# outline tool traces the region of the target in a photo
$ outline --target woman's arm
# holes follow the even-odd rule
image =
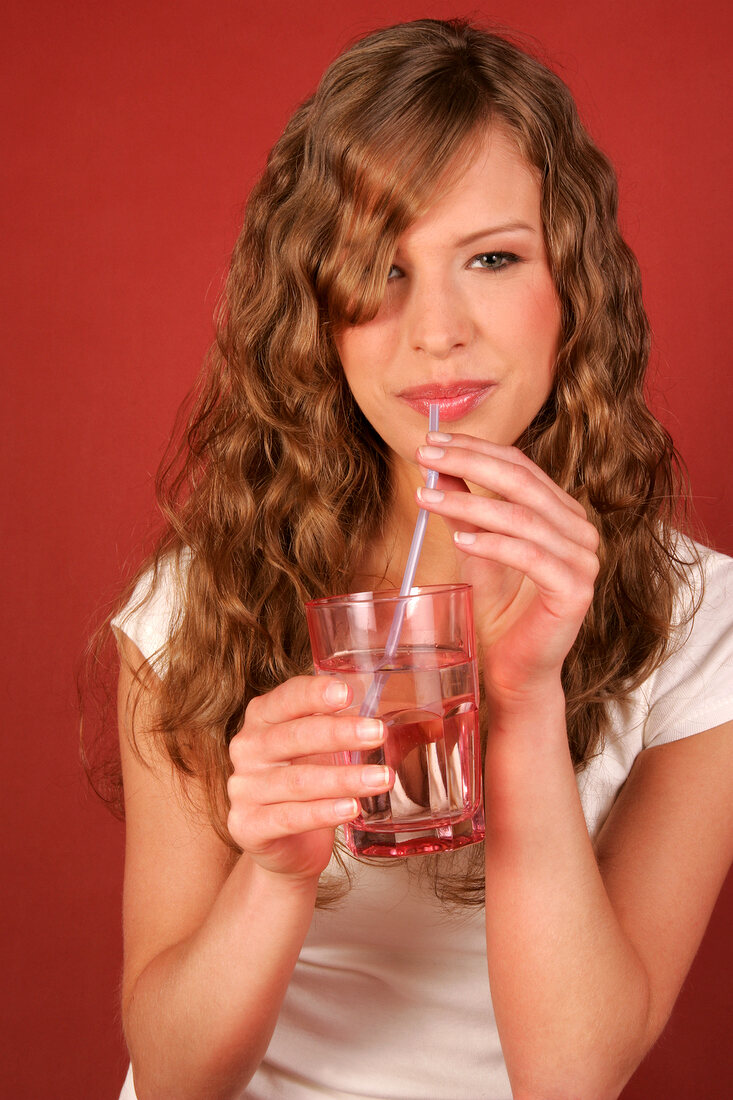
[[[598,566],[598,537],[581,507],[518,450],[468,436],[428,435],[445,447],[418,450],[419,461],[440,471],[437,494],[418,489],[419,502],[443,517],[465,557],[460,561],[460,578],[473,584],[477,637],[482,651],[489,720],[485,775],[487,939],[490,984],[503,1048],[516,1100],[612,1100],[662,1029],[708,919],[733,853],[733,729],[730,725],[642,753],[601,835],[597,860],[585,824],[568,746],[560,671],[591,603]],[[485,492],[468,492],[471,483]]]
[[[563,699],[559,693],[517,713],[494,714],[486,767],[486,808],[487,946],[490,981],[498,1027],[516,1100],[613,1100],[619,1093],[664,1026],[698,946],[733,855],[733,723],[640,754],[593,851],[583,816],[565,736]]]
[[[129,669],[142,663],[140,652],[125,638],[119,693],[120,731],[127,827],[124,902],[124,967],[122,993],[123,1024],[132,1062],[136,1092],[141,1100],[227,1100],[240,1094],[264,1056],[296,961],[312,917],[320,868],[327,863],[338,817],[330,797],[308,802],[314,787],[326,785],[342,796],[364,793],[364,787],[351,773],[360,769],[279,767],[278,774],[306,778],[290,801],[254,810],[255,788],[242,774],[237,780],[251,797],[244,804],[235,789],[234,800],[251,833],[261,825],[261,854],[236,856],[221,842],[206,819],[202,797],[193,783],[186,784],[194,805],[188,805],[171,765],[146,748],[146,735],[154,716],[154,693],[143,692],[139,697],[134,730],[147,762],[141,762],[131,748],[131,704],[136,687]],[[299,733],[304,752],[315,735],[324,742],[353,735],[351,718],[328,719],[329,703],[321,698],[328,683],[314,677],[293,681],[260,700],[260,714],[288,705],[301,714],[326,711],[317,717],[268,727],[275,744],[290,731]],[[302,856],[321,848],[320,865],[304,865]],[[319,819],[320,831],[304,832]],[[275,869],[289,857],[287,872]],[[273,791],[278,776],[264,786]],[[257,740],[256,728],[246,740]]]
[[[134,685],[128,665],[138,666],[143,659],[126,639],[127,661],[123,661],[119,687],[122,761],[126,809],[126,851],[123,917],[125,952],[122,991],[123,1026],[132,1061],[136,1091],[140,1100],[234,1097],[251,1077],[266,1049],[286,987],[312,915],[316,883],[280,882],[243,856],[236,860],[204,819],[203,809],[186,805],[172,766],[158,760],[154,767],[141,762],[130,747],[130,701]],[[140,697],[135,727],[139,741],[150,715],[147,700]]]

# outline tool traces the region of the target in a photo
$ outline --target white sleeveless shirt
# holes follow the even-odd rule
[[[350,861],[354,886],[335,909],[316,910],[288,989],[266,1057],[241,1097],[256,1100],[512,1100],[493,1012],[488,981],[483,909],[442,909],[430,887],[408,872],[408,860],[385,861],[385,866]],[[706,730],[733,718],[733,559],[699,546],[704,564],[706,594],[691,626],[680,632],[680,647],[627,699],[611,707],[612,726],[602,750],[578,777],[579,792],[591,838],[596,836],[640,751]],[[151,584],[144,576],[126,609],[112,623],[129,636],[154,667],[164,668],[166,638],[183,602],[178,571],[164,570],[149,601],[136,608]],[[119,1100],[136,1100],[131,1071]],[[467,857],[465,851],[440,856],[457,862]],[[677,610],[687,606],[689,592]],[[324,874],[335,874],[333,863]]]

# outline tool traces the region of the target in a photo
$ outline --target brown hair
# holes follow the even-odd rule
[[[548,254],[563,313],[554,393],[517,444],[563,488],[581,502],[601,535],[601,569],[592,606],[563,669],[570,750],[578,770],[601,748],[609,705],[640,684],[667,653],[675,590],[684,573],[674,549],[684,477],[671,439],[646,406],[642,387],[650,349],[638,267],[616,224],[617,194],[614,170],[583,129],[569,90],[552,71],[506,39],[463,21],[420,20],[375,32],[357,43],[330,65],[315,95],[295,111],[250,197],[218,316],[218,336],[178,446],[160,468],[159,499],[166,524],[152,561],[186,547],[185,611],[168,642],[157,737],[182,775],[197,775],[206,787],[212,824],[226,842],[228,747],[250,698],[312,668],[303,602],[348,589],[364,547],[379,534],[392,496],[388,450],[354,403],[333,344],[334,327],[365,321],[376,314],[398,238],[431,201],[448,170],[459,167],[483,128],[498,123],[513,136],[542,179],[542,214]],[[434,883],[438,896],[472,905],[483,900],[480,849],[458,879],[434,862]]]

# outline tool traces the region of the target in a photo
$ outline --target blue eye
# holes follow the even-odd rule
[[[512,253],[501,251],[484,253],[480,254],[471,260],[469,266],[476,265],[484,270],[497,271],[510,265],[519,262],[519,257]]]
[[[387,277],[387,281],[392,280],[397,277],[401,276],[402,272],[397,266],[393,264],[390,268]]]

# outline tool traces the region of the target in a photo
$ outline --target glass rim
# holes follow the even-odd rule
[[[413,586],[408,594],[401,596],[398,588],[373,591],[364,591],[317,598],[305,602],[305,607],[314,609],[339,605],[349,606],[364,603],[380,603],[395,602],[412,599],[426,595],[433,595],[473,590],[473,585],[462,582],[422,586]]]

